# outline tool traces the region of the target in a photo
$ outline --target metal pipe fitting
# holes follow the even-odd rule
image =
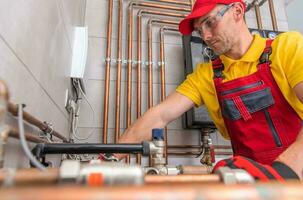
[[[255,181],[253,177],[243,169],[232,169],[228,167],[220,167],[219,169],[214,172],[219,175],[222,182],[226,184],[250,184],[255,183]]]

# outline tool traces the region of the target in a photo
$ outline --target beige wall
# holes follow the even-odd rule
[[[84,21],[86,0],[27,0],[23,1],[17,0],[0,0],[0,78],[7,82],[11,95],[11,101],[15,103],[24,103],[27,105],[25,110],[43,121],[51,122],[54,126],[54,129],[68,137],[68,116],[64,106],[64,102],[65,90],[70,88],[70,82],[69,77],[72,52],[73,36],[73,27],[79,25],[83,25]],[[6,149],[5,167],[15,167],[28,166],[28,162],[20,148],[17,140],[13,139],[9,139]],[[12,116],[8,116],[6,120],[8,124],[15,125],[16,121]],[[58,166],[58,159],[54,157],[54,163]],[[31,130],[38,133],[36,128]]]

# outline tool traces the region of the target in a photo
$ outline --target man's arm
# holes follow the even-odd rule
[[[166,126],[170,122],[182,115],[185,112],[194,106],[193,101],[187,97],[177,92],[175,92],[170,95],[161,103],[148,110],[145,114],[141,117],[128,128],[122,136],[119,141],[119,143],[138,143],[142,141],[151,139],[151,130],[154,128],[162,128]],[[120,158],[124,155],[116,155]]]
[[[302,127],[295,142],[285,151],[278,157],[277,161],[283,162],[284,163],[288,165],[291,169],[295,171],[302,181],[303,179],[303,129]],[[303,104],[303,81],[295,86],[294,91],[299,99]]]

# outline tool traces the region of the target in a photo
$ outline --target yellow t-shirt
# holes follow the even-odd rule
[[[279,35],[272,43],[272,53],[269,59],[272,61],[271,68],[272,73],[277,83],[285,98],[303,120],[303,105],[292,90],[297,84],[303,81],[303,38],[301,34],[297,32],[287,32]],[[198,107],[205,104],[213,121],[224,138],[229,139],[228,133],[223,120],[218,101],[213,80],[213,72],[211,62],[207,63],[202,63],[198,64],[194,72],[188,75],[186,79],[176,90],[178,92],[190,98],[195,104]],[[223,55],[220,57],[225,67],[223,73],[225,78],[224,82],[251,74],[257,71],[257,67],[258,61],[266,45],[266,39],[259,36],[260,35],[255,35],[251,46],[242,58],[238,60],[234,60]]]

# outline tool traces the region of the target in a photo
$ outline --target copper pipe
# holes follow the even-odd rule
[[[7,86],[4,82],[5,81],[0,80],[0,99],[2,99],[8,101],[9,97],[9,94]]]
[[[142,27],[141,29],[142,23],[142,15],[145,14],[151,14],[158,15],[156,14],[165,15],[165,14],[150,10],[139,10],[137,16],[137,61],[138,59],[137,68],[137,117],[138,119],[141,115],[141,58],[141,41]],[[148,78],[148,108],[152,107],[153,98],[152,91],[152,53],[151,49],[152,41],[152,33],[151,24],[154,22],[160,22],[170,24],[178,24],[177,22],[166,20],[162,20],[156,19],[158,20],[149,20],[148,25],[149,30],[148,33],[148,57],[149,61]],[[141,163],[141,156],[138,154],[136,158],[137,159],[137,163]],[[176,16],[175,13],[167,13],[166,16]],[[180,17],[185,17],[184,15],[180,15]]]
[[[179,149],[186,148],[196,148],[200,149],[203,147],[200,145],[168,145],[168,148],[171,149],[176,149],[181,148]],[[231,146],[225,145],[214,145],[212,146],[216,149],[230,149],[231,151],[232,147]]]
[[[165,57],[164,40],[164,30],[178,31],[178,29],[173,27],[161,27],[159,32],[160,36],[160,65],[161,71],[160,69],[161,83],[161,102],[164,101],[164,100],[166,96],[166,90],[165,85],[166,87],[165,74]],[[168,162],[168,151],[167,153],[168,140],[167,127],[165,127],[165,134],[164,138],[165,142],[165,153],[164,155],[166,159],[166,165]]]
[[[117,69],[116,88],[116,98],[115,117],[116,115],[115,122],[115,142],[116,144],[119,140],[120,136],[120,113],[121,93],[121,78],[122,50],[122,31],[123,11],[123,0],[119,0],[119,7],[118,26],[118,37],[117,56]]]
[[[113,0],[109,0],[108,13],[107,35],[107,42],[106,57],[105,76],[105,80],[104,99],[104,105],[103,124],[103,143],[107,144],[108,126],[108,107],[109,97],[110,77],[110,69],[111,49],[111,43],[112,29],[112,25],[113,5]]]
[[[139,10],[138,14],[137,15],[137,118],[138,120],[141,116],[141,70],[142,66],[141,61],[142,63],[141,48],[141,41],[142,33],[141,29],[142,19],[142,10]],[[141,156],[142,155],[138,154],[136,156],[136,162],[139,164],[141,164]]]
[[[197,156],[201,154],[201,152],[197,151],[173,151],[169,150],[168,153],[168,155],[184,156],[190,155],[195,156]],[[224,155],[228,156],[233,155],[233,152],[223,151],[216,151],[215,153],[216,157],[218,155],[222,155],[226,156]]]
[[[268,0],[270,11],[272,23],[273,29],[274,31],[278,31],[277,21],[275,13],[274,5],[273,0]]]
[[[191,6],[191,0],[188,2],[181,1],[169,0],[152,0],[154,1],[162,3],[169,3],[177,5]]]
[[[290,182],[283,184],[272,182],[267,183],[263,183],[240,185],[233,185],[215,184],[217,183],[209,184],[155,184],[143,186],[128,186],[106,187],[88,187],[67,185],[39,187],[23,187],[7,188],[0,190],[1,199],[13,199],[32,200],[36,199],[47,200],[53,199],[60,200],[72,199],[83,200],[97,200],[106,199],[110,200],[115,199],[123,200],[142,199],[155,199],[159,200],[168,199],[180,199],[195,200],[200,199],[211,200],[216,199],[233,200],[237,199],[256,200],[276,200],[284,199],[299,200],[303,199],[303,184],[299,182]]]
[[[210,183],[218,183],[220,182],[220,178],[219,175],[213,174],[209,175],[183,175],[167,176],[147,175],[145,177],[145,183],[148,184],[182,184],[186,183],[190,184],[205,183],[209,184]]]
[[[25,133],[25,136],[26,140],[34,143],[49,143],[48,141],[37,136],[29,133]],[[14,138],[19,139],[19,131],[15,129],[11,128],[8,132],[8,136]]]
[[[133,7],[136,6],[147,7],[151,8],[166,9],[170,10],[179,11],[190,12],[190,9],[183,8],[179,7],[163,5],[159,4],[144,2],[137,2],[133,1],[129,3],[128,10],[128,26],[129,30],[128,31],[128,54],[127,75],[127,98],[126,119],[126,128],[128,128],[131,124],[131,96],[132,90],[131,92],[132,84],[131,85],[132,77],[132,71],[131,73],[132,67],[132,41],[133,35],[132,31],[133,27],[133,18],[132,20],[133,12]],[[130,160],[129,155],[126,160],[128,164]],[[138,73],[138,74],[141,73],[141,69]],[[140,157],[136,159],[139,161]],[[141,89],[140,91],[137,92],[141,92]]]
[[[206,174],[210,174],[212,172],[213,168],[213,167],[205,165],[199,166],[184,166],[183,165],[179,166],[179,167],[181,174],[185,174],[189,175],[189,174],[193,175],[197,174],[201,175]]]
[[[64,142],[68,142],[68,139],[61,134],[54,130],[47,124],[42,122],[33,116],[31,115],[27,112],[23,111],[23,116],[24,120],[33,125],[39,128],[41,131],[46,132],[46,131],[50,134],[64,141]],[[10,102],[8,104],[8,111],[14,116],[18,116],[18,106]]]
[[[180,7],[174,6],[165,5],[151,2],[143,2],[135,1],[131,1],[129,4],[129,6],[136,6],[152,8],[161,9],[171,10],[176,11],[187,12],[191,12],[191,9],[187,8]]]
[[[179,23],[179,21],[175,22],[175,21],[166,20],[154,19],[149,19],[147,29],[148,36],[147,34],[148,42],[148,104],[147,104],[149,109],[150,108],[153,106],[153,88],[152,84],[153,80],[153,74],[152,55],[152,44],[153,40],[152,35],[152,25],[155,24],[163,24],[168,25],[166,24],[174,25],[178,25]]]
[[[165,52],[164,47],[164,27],[161,27],[159,32],[160,34],[160,68],[161,86],[161,95],[160,102],[163,102],[166,96],[165,79],[165,71],[164,56]],[[166,165],[168,162],[167,148],[168,144],[167,137],[168,139],[167,131],[167,127],[163,128],[165,129],[164,135],[165,147],[164,155],[166,160]]]
[[[163,5],[150,2],[140,2],[132,1],[129,3],[128,10],[128,54],[127,75],[127,99],[126,120],[126,125],[127,129],[130,126],[131,122],[131,84],[132,76],[131,72],[132,66],[132,50],[133,28],[133,22],[132,18],[133,14],[133,7],[136,6],[152,8],[163,9],[171,10],[176,11],[190,12],[190,9],[173,6]],[[157,12],[160,13],[165,14],[165,12]]]
[[[148,22],[147,30],[148,36],[148,101],[147,105],[148,109],[152,107],[153,107],[153,72],[152,55],[152,28],[151,26],[152,24],[150,19]]]
[[[149,49],[149,81],[148,79],[149,85],[149,104],[150,102],[149,106],[152,106],[152,61],[151,63],[152,58],[151,51],[152,53],[151,46],[151,42],[150,40],[148,44],[150,45],[148,49]],[[140,15],[145,14],[150,14],[164,16],[174,17],[183,18],[187,16],[183,14],[173,13],[168,13],[170,12],[163,13],[158,11],[148,10],[141,10],[139,11]],[[152,34],[149,30],[149,37],[150,39],[152,38]],[[165,135],[167,139],[167,130],[165,127]],[[149,157],[149,163],[151,163],[151,157]],[[141,17],[137,20],[141,21],[142,17],[141,19]],[[166,157],[166,164],[167,162],[167,155]],[[167,145],[167,140],[165,140],[166,142]],[[167,153],[165,153],[166,156]],[[142,42],[137,42],[140,43]],[[141,26],[141,22],[140,23]],[[140,29],[141,31],[141,28]],[[151,31],[151,28],[150,29]]]
[[[59,169],[55,168],[50,168],[49,167],[47,171],[41,171],[37,169],[33,168],[29,168],[31,169],[18,169],[17,171],[13,171],[8,169],[4,169],[0,170],[0,184],[2,185],[10,181],[9,178],[8,174],[12,174],[13,176],[12,184],[15,186],[32,186],[51,185],[55,185],[59,180]]]
[[[262,20],[261,19],[260,8],[258,4],[258,1],[254,1],[253,3],[254,3],[255,12],[256,16],[258,29],[263,29]]]

